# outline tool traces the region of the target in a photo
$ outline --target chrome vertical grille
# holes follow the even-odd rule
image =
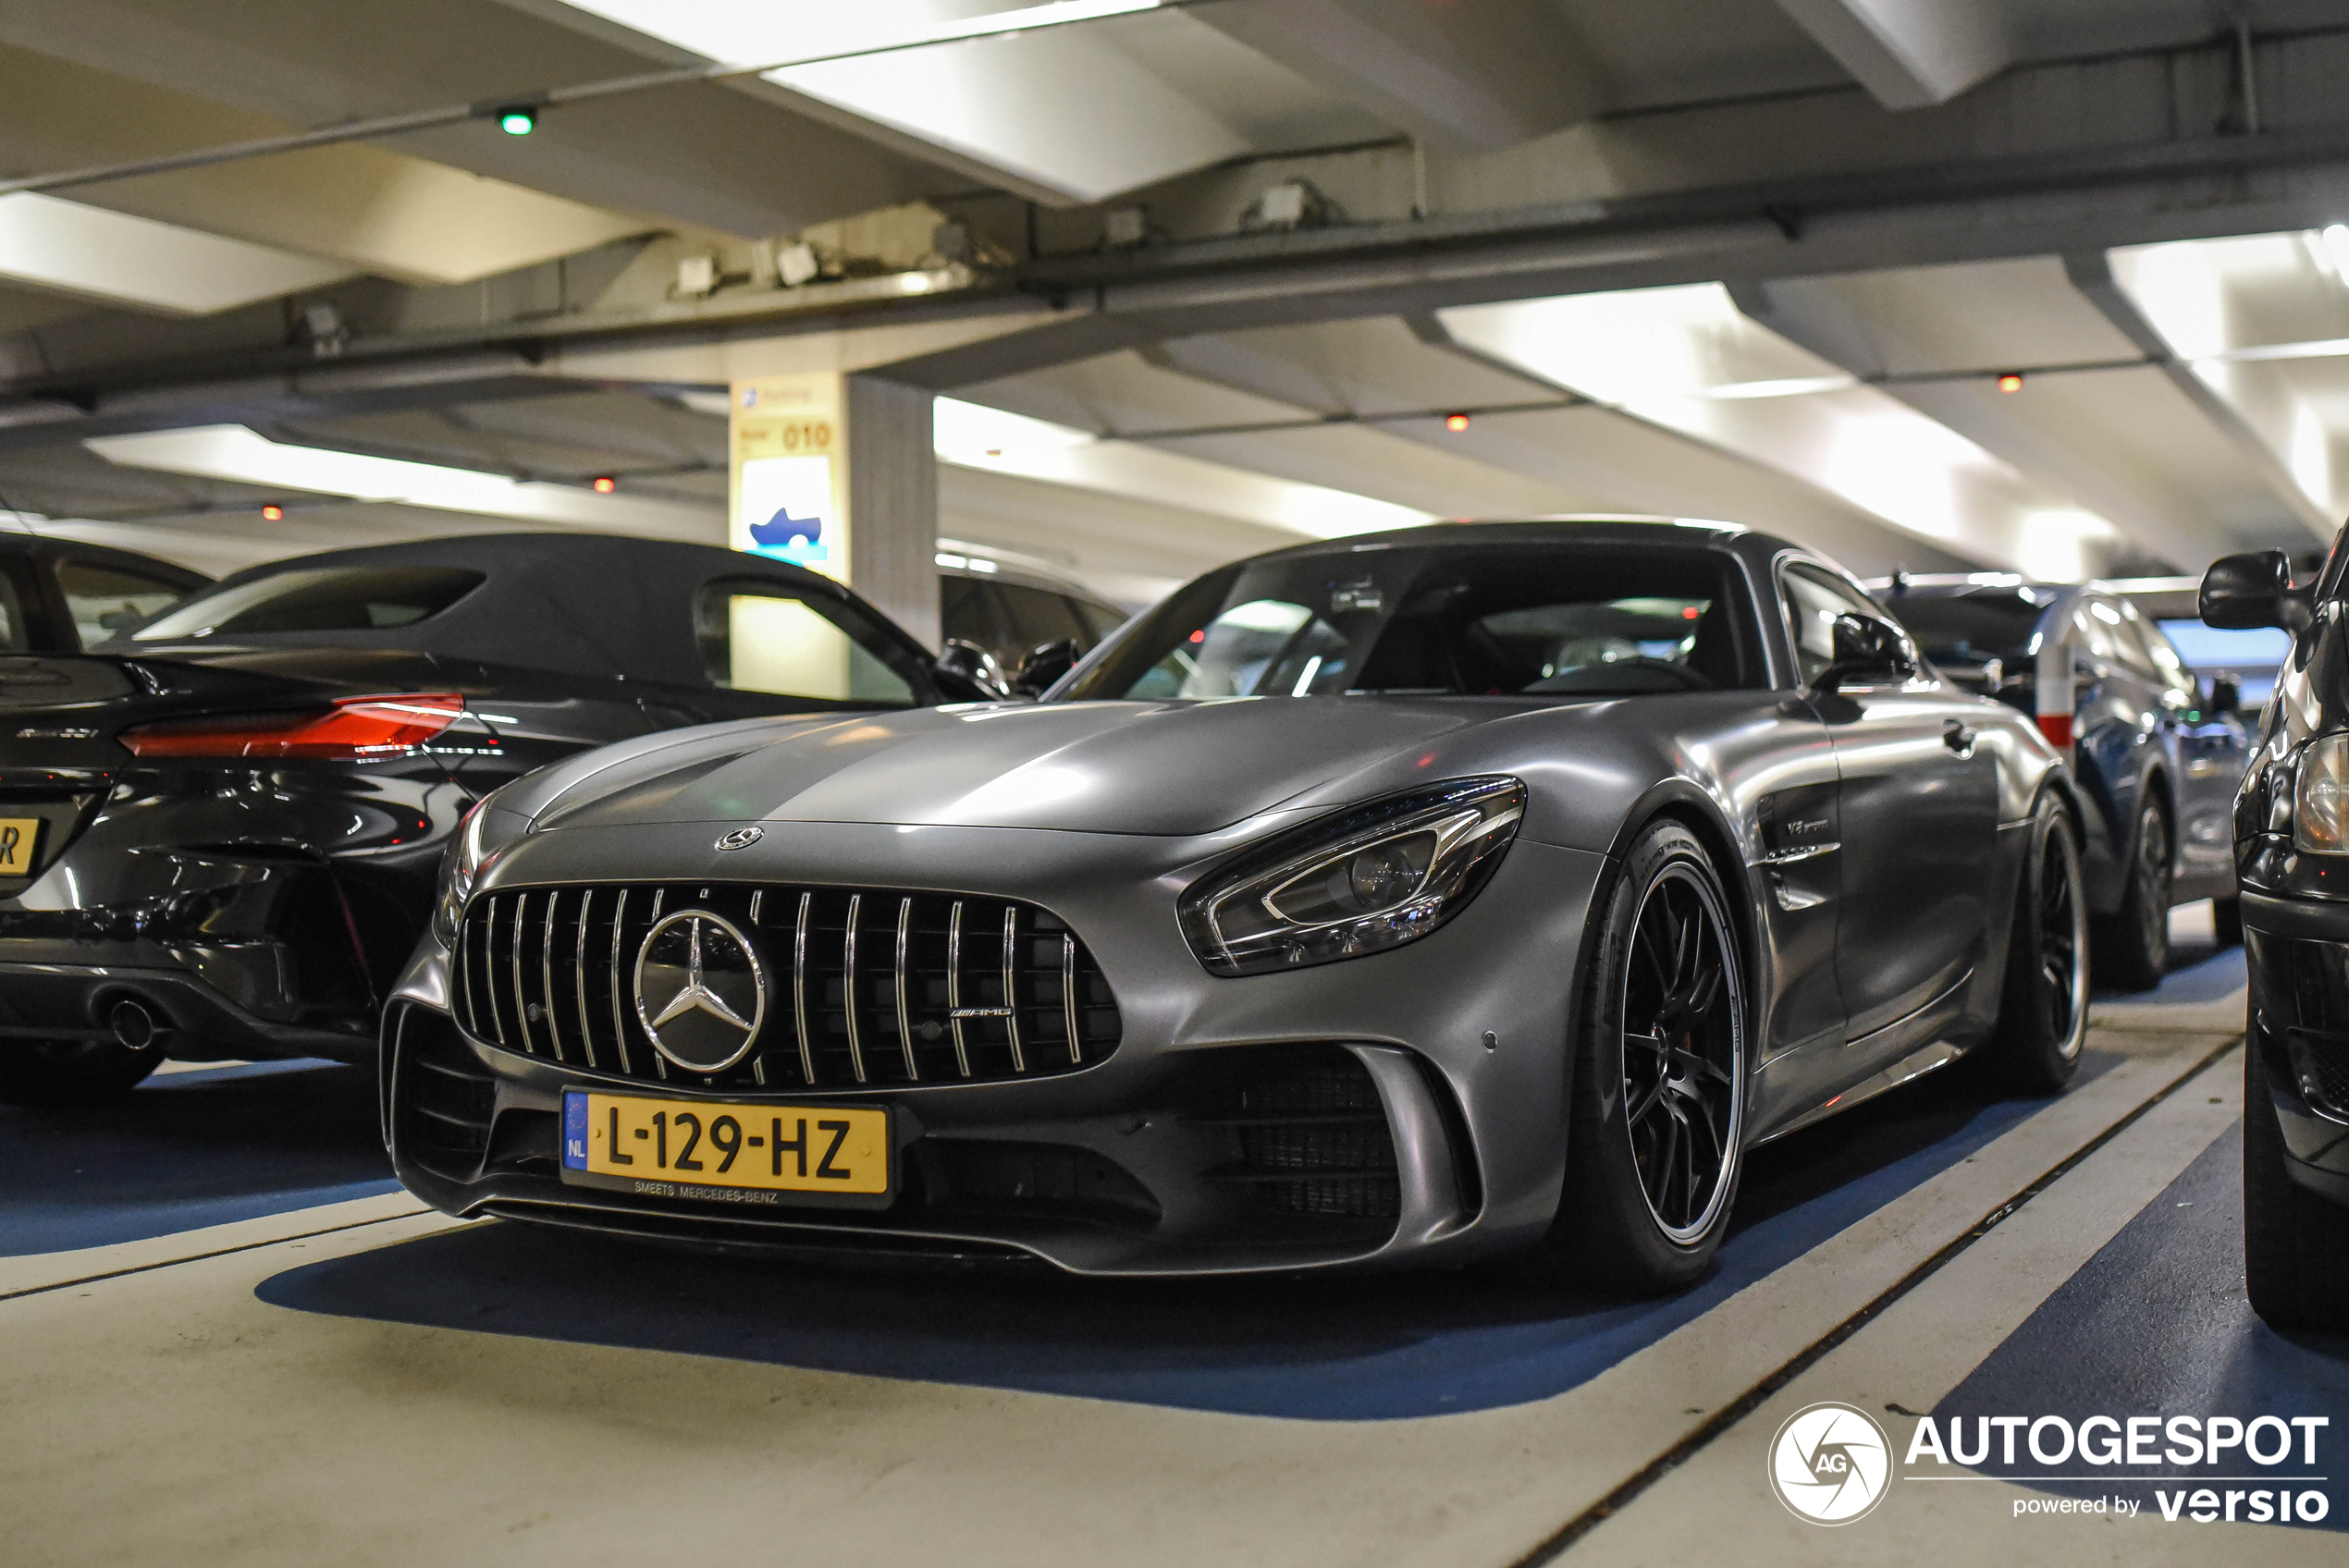
[[[1062,1073],[1101,1060],[1115,1049],[1123,1028],[1114,997],[1084,944],[1048,911],[1015,900],[916,891],[710,884],[631,884],[504,889],[475,898],[461,926],[454,990],[460,1023],[483,1043],[612,1075],[722,1090],[780,1092],[995,1081]],[[691,1073],[658,1055],[633,1002],[636,953],[663,910],[708,909],[747,934],[758,953],[768,986],[766,1017],[749,1056],[719,1074]]]

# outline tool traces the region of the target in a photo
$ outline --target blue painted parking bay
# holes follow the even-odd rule
[[[115,1113],[0,1120],[0,1434],[14,1457],[0,1477],[13,1559],[32,1562],[428,1562],[494,1550],[501,1562],[668,1561],[762,1549],[764,1561],[1047,1562],[1674,1561],[1703,1531],[1759,1561],[1909,1553],[2056,1561],[2104,1547],[2201,1561],[2324,1559],[2342,1521],[2195,1528],[2159,1516],[2015,1514],[2017,1500],[2113,1495],[2151,1480],[2073,1482],[2023,1466],[1905,1467],[1870,1517],[1834,1532],[1797,1520],[1766,1488],[1762,1429],[1787,1399],[1846,1400],[1875,1414],[1899,1448],[1919,1415],[2322,1416],[2349,1443],[2349,1344],[2273,1336],[2243,1305],[2236,1248],[2241,955],[2202,949],[2155,994],[2102,1007],[2081,1080],[2056,1101],[2006,1099],[1961,1071],[1929,1078],[1757,1154],[1716,1271],[1683,1297],[1637,1305],[1569,1295],[1496,1268],[1361,1278],[1088,1282],[1039,1272],[797,1265],[729,1259],[418,1212],[386,1183],[365,1075],[326,1067],[210,1070],[160,1076]]]

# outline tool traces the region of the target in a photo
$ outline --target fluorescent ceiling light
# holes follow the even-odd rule
[[[803,108],[849,119],[852,129],[1051,202],[1096,201],[1248,151],[1249,144],[1227,125],[1107,40],[1072,24],[1158,9],[1160,0],[1078,0],[1011,7],[980,0],[892,0],[891,4],[822,6],[744,0],[565,0],[573,8],[717,63],[765,68],[756,80],[783,90]]]
[[[1439,314],[1455,339],[1508,361],[1604,404],[1618,406],[1660,398],[1743,398],[1792,396],[1849,387],[1855,378],[1743,315],[1718,282],[1445,309]]]
[[[1052,3],[1008,7],[979,0],[894,0],[891,4],[830,6],[772,4],[770,0],[702,0],[682,6],[673,0],[564,0],[569,6],[729,66],[789,69],[861,51],[892,51],[1063,25],[1156,9],[1161,0],[1055,0]]]
[[[713,538],[723,533],[719,509],[596,493],[584,487],[527,481],[470,470],[274,442],[241,425],[219,425],[89,439],[86,447],[118,465],[234,482],[267,489],[326,495],[555,525]]]
[[[0,281],[114,305],[172,315],[205,315],[351,276],[350,266],[33,192],[0,195]]]
[[[1365,496],[1266,475],[1138,443],[1100,439],[1087,432],[953,398],[936,399],[934,446],[941,460],[960,466],[1220,514],[1322,539],[1418,525],[1435,521],[1430,514]]]

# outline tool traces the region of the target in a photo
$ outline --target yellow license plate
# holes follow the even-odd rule
[[[799,1202],[828,1195],[867,1207],[886,1202],[892,1187],[893,1158],[891,1118],[887,1109],[781,1105],[675,1099],[567,1089],[564,1095],[562,1160],[564,1181],[655,1195],[763,1203]]]
[[[31,875],[37,864],[38,844],[44,819],[36,817],[0,817],[0,876],[19,876]]]

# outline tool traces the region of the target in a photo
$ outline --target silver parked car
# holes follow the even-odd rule
[[[1113,635],[1038,702],[719,725],[604,748],[503,788],[475,808],[447,864],[436,923],[394,992],[382,1054],[386,1133],[400,1179],[440,1208],[709,1243],[1034,1256],[1082,1273],[1165,1273],[1466,1259],[1514,1251],[1622,1289],[1671,1289],[1702,1272],[1727,1226],[1746,1150],[1979,1047],[2024,1084],[2058,1089],[2078,1061],[2087,994],[2077,802],[2059,759],[2026,717],[1945,682],[1852,578],[1794,545],[1725,525],[1588,521],[1435,527],[1290,549],[1210,572]]]

